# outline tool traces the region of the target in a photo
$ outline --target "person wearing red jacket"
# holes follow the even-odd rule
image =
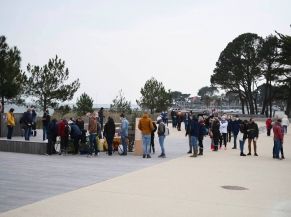
[[[284,133],[283,128],[281,124],[282,120],[280,119],[278,119],[273,127],[274,139],[273,156],[273,158],[277,159],[284,159],[283,148],[283,143]],[[281,158],[279,156],[280,150],[281,152]]]
[[[59,135],[61,139],[60,143],[61,147],[61,151],[60,154],[64,153],[66,154],[68,144],[69,134],[69,127],[68,123],[66,119],[62,119],[57,125],[58,125],[58,135]]]
[[[270,136],[272,127],[272,119],[271,118],[267,118],[266,122],[267,136]]]

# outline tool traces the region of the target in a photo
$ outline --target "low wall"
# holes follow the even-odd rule
[[[9,152],[25,153],[32,154],[46,154],[47,148],[47,143],[43,142],[39,142],[23,141],[5,140],[0,140],[0,151]]]

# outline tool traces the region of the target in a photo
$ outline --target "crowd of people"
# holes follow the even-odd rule
[[[205,136],[209,136],[211,140],[211,150],[217,151],[223,148],[227,150],[227,145],[233,140],[232,149],[237,149],[239,143],[240,156],[252,155],[252,145],[254,156],[258,156],[257,147],[257,141],[259,137],[259,129],[258,125],[253,118],[246,120],[241,120],[238,115],[234,116],[220,115],[209,115],[201,114],[195,115],[191,112],[171,111],[172,127],[181,132],[181,125],[184,121],[185,130],[189,143],[189,150],[187,153],[192,157],[202,156],[204,148],[203,141]],[[80,117],[68,120],[64,118],[60,120],[52,119],[47,109],[42,116],[43,136],[43,141],[47,140],[48,143],[47,150],[48,155],[55,153],[55,145],[58,136],[60,139],[60,149],[59,154],[65,154],[68,148],[69,138],[73,141],[73,154],[78,154],[80,143],[86,143],[88,136],[88,157],[97,156],[99,152],[96,139],[106,138],[108,146],[108,155],[111,156],[113,152],[113,141],[116,134],[116,126],[113,118],[109,116],[103,127],[104,119],[103,108],[101,108],[97,114],[95,112],[87,114],[89,119],[88,130],[86,130],[84,120]],[[137,128],[141,131],[142,136],[143,158],[151,158],[151,152],[155,153],[155,134],[157,134],[161,152],[158,157],[165,158],[166,156],[164,141],[169,132],[168,123],[168,116],[167,112],[162,112],[154,122],[150,117],[146,111],[139,121]],[[284,115],[283,119],[277,118],[274,122],[270,117],[266,121],[267,136],[270,136],[273,128],[274,140],[273,157],[277,159],[284,159],[283,144],[285,133],[286,135],[289,124],[288,116]],[[31,136],[36,136],[36,119],[37,115],[34,108],[29,108],[23,114],[20,120],[21,126],[25,140],[29,140]],[[119,133],[121,139],[122,151],[121,155],[127,155],[128,145],[128,133],[129,123],[124,114],[120,114],[121,125]],[[11,139],[16,121],[13,113],[15,109],[11,108],[7,114],[7,139]],[[244,154],[244,146],[247,140],[248,147],[248,153]]]
[[[184,123],[186,133],[185,136],[188,136],[189,148],[188,154],[191,154],[190,157],[195,157],[203,155],[203,151],[204,147],[203,142],[205,136],[209,136],[211,140],[211,149],[216,152],[224,147],[225,151],[227,148],[227,144],[233,140],[232,149],[237,149],[239,143],[240,156],[245,156],[254,154],[254,156],[258,156],[257,147],[257,142],[260,133],[258,125],[253,118],[246,120],[241,120],[238,115],[234,116],[234,117],[224,114],[220,116],[217,114],[207,116],[204,114],[195,115],[191,112],[184,112],[172,110],[171,113],[172,123],[172,127],[178,129],[176,130],[181,131],[181,124]],[[284,159],[283,144],[283,139],[289,125],[289,121],[286,114],[283,119],[276,118],[274,122],[269,117],[266,122],[267,135],[270,136],[272,127],[273,129],[273,138],[274,142],[273,151],[273,158],[278,159]],[[138,128],[142,131],[143,153],[143,158],[150,158],[150,147],[153,147],[153,136],[157,128],[154,123],[149,117],[145,112],[139,123]],[[162,113],[157,120],[158,124],[163,126],[161,133],[158,131],[160,147],[161,147],[161,155],[158,157],[165,157],[165,149],[164,145],[165,133],[165,126],[169,124],[164,117],[166,113]],[[244,148],[246,141],[248,146],[248,151],[245,155]]]

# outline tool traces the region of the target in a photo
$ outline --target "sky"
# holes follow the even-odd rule
[[[194,97],[202,86],[210,86],[210,78],[221,51],[235,38],[241,34],[249,32],[255,33],[263,37],[273,34],[277,31],[281,33],[291,35],[291,0],[246,0],[242,1],[228,0],[128,0],[64,0],[60,1],[54,0],[47,1],[33,0],[0,0],[0,35],[6,35],[9,46],[16,46],[20,49],[22,60],[21,67],[25,71],[27,64],[43,66],[48,60],[56,55],[65,61],[70,73],[70,81],[79,78],[81,85],[72,102],[75,102],[80,95],[85,92],[93,99],[95,104],[110,104],[121,89],[125,98],[133,104],[141,97],[140,91],[146,81],[153,77],[162,82],[166,89],[190,94]]]

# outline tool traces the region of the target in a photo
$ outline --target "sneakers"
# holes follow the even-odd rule
[[[149,154],[145,157],[150,158],[151,158],[151,156]]]
[[[246,154],[249,155],[251,155],[251,153]]]
[[[258,156],[257,152],[256,154],[255,152],[254,156]]]
[[[147,155],[143,154],[143,158],[147,157],[145,156]]]
[[[236,147],[232,147],[232,149],[238,149]]]
[[[241,152],[240,156],[246,156],[246,154],[242,153]]]
[[[187,154],[191,154],[192,152],[190,149],[187,153]]]

